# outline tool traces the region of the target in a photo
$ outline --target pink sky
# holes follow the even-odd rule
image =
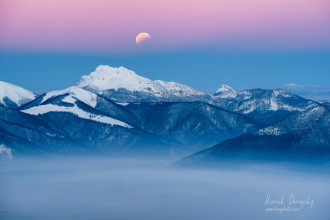
[[[16,0],[0,0],[0,48],[8,50],[80,51],[134,51],[142,47],[160,50],[205,46],[210,47],[249,48],[274,49],[282,48],[297,49],[330,48],[330,0],[168,0],[164,1],[152,0]],[[139,46],[135,44],[135,35],[140,32],[148,32],[152,37]]]

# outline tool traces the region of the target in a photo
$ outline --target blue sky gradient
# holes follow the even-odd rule
[[[220,85],[225,84],[232,86],[236,91],[251,88],[278,88],[285,84],[292,83],[303,85],[314,85],[328,88],[330,80],[330,50],[319,51],[302,51],[290,52],[282,51],[270,52],[226,51],[207,49],[192,49],[187,50],[164,52],[151,52],[115,55],[111,54],[86,54],[23,52],[0,52],[0,81],[4,81],[18,85],[33,91],[45,91],[63,89],[79,82],[82,75],[86,75],[95,70],[98,65],[109,65],[114,67],[123,66],[134,71],[139,75],[153,79],[159,79],[167,81],[176,81],[207,92],[213,93]]]

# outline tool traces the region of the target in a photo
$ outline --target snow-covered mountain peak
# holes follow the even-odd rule
[[[237,92],[232,88],[231,87],[226,85],[222,85],[215,93],[214,96],[221,98],[233,98],[237,96]]]
[[[78,87],[101,94],[116,101],[124,102],[133,100],[154,101],[185,101],[197,99],[197,96],[210,96],[205,93],[185,85],[174,82],[167,82],[159,80],[152,80],[138,75],[134,72],[123,67],[116,68],[104,65],[101,66],[97,67],[95,71],[88,75],[83,76],[81,80],[77,85]]]
[[[18,107],[34,99],[35,99],[35,95],[32,92],[18,86],[8,83],[0,81],[0,104],[1,104],[7,107]]]
[[[123,67],[116,68],[104,65],[102,65],[97,67],[95,71],[88,75],[83,76],[78,86],[82,88],[87,87],[96,90],[106,90],[111,89],[118,90],[119,88],[123,88],[127,89],[131,91],[138,91],[142,90],[147,87],[149,87],[152,83],[152,81],[146,78],[142,77],[138,75],[134,72]]]
[[[95,107],[97,103],[96,98],[97,100],[97,95],[93,93],[77,87],[75,86],[73,86],[66,89],[57,91],[54,91],[46,93],[42,100],[40,104],[44,103],[44,102],[53,97],[59,96],[67,94],[67,96],[62,100],[65,102],[74,104],[73,103],[77,100],[79,100],[87,104],[92,107]]]

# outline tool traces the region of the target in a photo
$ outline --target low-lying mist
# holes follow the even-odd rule
[[[330,200],[330,175],[323,172],[314,172],[294,171],[278,167],[264,166],[266,165],[232,168],[228,167],[216,170],[189,170],[170,167],[167,161],[95,158],[65,158],[63,159],[17,159],[0,162],[0,219],[67,220],[122,220],[179,220],[183,219],[194,220],[249,219],[311,219],[326,220],[330,218],[329,206]],[[278,200],[279,204],[269,204]]]

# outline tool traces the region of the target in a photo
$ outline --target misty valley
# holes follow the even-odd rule
[[[220,169],[181,169],[170,167],[167,161],[157,160],[121,159],[111,159],[103,157],[89,157],[85,158],[69,157],[68,158],[26,159],[21,159],[14,161],[1,161],[0,178],[1,191],[0,212],[1,219],[79,219],[83,220],[94,219],[142,219],[190,219],[194,220],[207,219],[213,220],[226,219],[259,219],[328,219],[328,204],[330,193],[330,181],[329,170],[297,168],[295,170],[280,166],[266,165],[225,166]],[[271,204],[266,201],[268,196],[272,200],[283,200],[282,204]],[[289,202],[293,195],[297,202],[293,204]],[[308,198],[315,203],[311,206],[307,204]],[[302,207],[301,202],[307,203]]]

